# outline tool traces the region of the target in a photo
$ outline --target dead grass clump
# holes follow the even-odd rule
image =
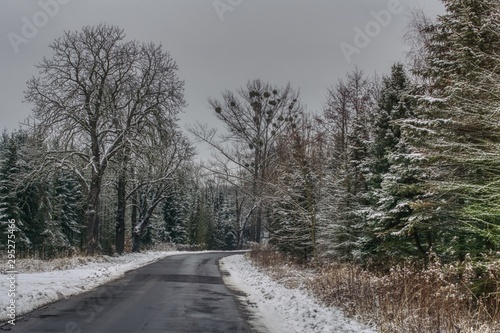
[[[249,259],[258,267],[275,280],[279,282],[288,288],[305,288],[306,282],[315,276],[315,269],[308,268],[299,264],[280,252],[274,247],[270,245],[265,245],[254,243],[250,245],[251,250],[248,255]]]
[[[288,260],[285,255],[280,252],[274,247],[270,245],[266,244],[251,243],[250,246],[251,251],[249,255],[251,260],[257,265],[264,268],[277,266],[289,261]]]
[[[169,252],[176,251],[177,249],[177,245],[172,243],[165,243],[161,242],[163,243],[158,243],[156,244],[146,248],[147,251],[152,251]]]
[[[47,260],[35,259],[22,259],[16,260],[16,269],[19,273],[23,273],[44,272],[58,270],[65,270],[74,268],[78,266],[86,264],[91,261],[103,261],[103,258],[94,257],[74,256],[76,257],[60,258]]]
[[[176,243],[175,248],[177,251],[202,251],[207,250],[207,248],[206,244],[177,244]]]
[[[487,333],[500,332],[500,282],[498,278],[500,271],[500,263],[475,265],[470,261],[458,266],[442,265],[436,260],[428,268],[420,269],[412,265],[392,267],[388,274],[378,274],[364,270],[352,264],[331,264],[321,269],[318,275],[309,283],[309,289],[324,302],[344,309],[348,315],[360,317],[375,323],[381,332],[414,333],[438,332],[443,333]]]

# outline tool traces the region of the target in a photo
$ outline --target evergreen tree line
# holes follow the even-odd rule
[[[0,208],[2,233],[6,232],[7,221],[16,220],[16,248],[18,257],[29,257],[50,258],[75,254],[85,252],[86,242],[85,198],[78,178],[70,172],[63,169],[42,171],[29,161],[37,155],[45,155],[43,143],[35,145],[26,131],[20,130],[11,133],[3,132],[0,143]],[[155,209],[146,228],[141,232],[140,245],[147,247],[162,243],[171,243],[190,248],[230,250],[237,248],[237,238],[234,224],[235,214],[233,203],[234,195],[232,188],[216,182],[200,172],[200,167],[191,166],[181,172],[177,172],[168,182],[168,186],[159,204]],[[116,252],[116,235],[118,176],[114,171],[104,181],[108,185],[102,193],[99,215],[102,221],[100,233],[100,244],[102,252],[110,254]],[[148,189],[143,189],[128,201],[126,212],[125,251],[132,251],[133,227],[145,216],[149,206],[148,201],[154,197]]]
[[[325,197],[329,206],[324,213],[326,237],[320,247],[333,256],[363,262],[384,262],[388,257],[400,260],[411,258],[426,258],[433,252],[445,260],[464,260],[467,254],[476,257],[489,253],[496,253],[500,244],[498,187],[499,173],[499,92],[500,4],[496,1],[449,1],[444,1],[447,12],[433,23],[418,15],[412,25],[419,28],[409,32],[413,45],[413,65],[406,69],[400,64],[394,65],[390,74],[379,82],[371,82],[358,71],[350,74],[329,91],[324,117],[332,139],[331,159],[328,167],[335,170],[325,185]]]
[[[35,177],[26,182],[19,180],[26,180],[25,176],[34,172],[29,162],[29,155],[26,150],[29,144],[29,137],[25,131],[19,131],[9,134],[4,132],[1,138],[0,145],[1,166],[0,171],[0,219],[2,223],[2,234],[6,232],[6,222],[13,219],[16,223],[16,249],[20,255],[40,255],[44,256],[67,255],[74,253],[82,246],[81,230],[83,225],[82,192],[77,180],[70,174],[62,170],[58,170],[52,175],[43,179],[39,177]],[[3,242],[1,246],[7,246]]]

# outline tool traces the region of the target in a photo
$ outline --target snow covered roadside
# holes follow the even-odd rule
[[[221,270],[230,274],[223,274],[224,282],[232,288],[244,292],[247,296],[239,296],[242,301],[247,304],[256,322],[250,322],[258,329],[265,326],[269,332],[276,333],[331,332],[340,333],[376,333],[376,331],[344,316],[341,311],[320,305],[310,296],[303,291],[295,289],[288,289],[273,280],[268,276],[260,272],[246,260],[244,255],[235,255],[220,259]]]
[[[184,252],[145,252],[143,253],[134,253],[116,257],[103,256],[82,260],[84,263],[68,269],[16,274],[16,296],[15,300],[16,310],[16,316],[24,314],[51,302],[81,293],[123,276],[125,272],[138,268],[171,255],[186,253]],[[9,283],[7,274],[0,274],[0,322],[8,320],[6,308],[10,300],[8,295]]]

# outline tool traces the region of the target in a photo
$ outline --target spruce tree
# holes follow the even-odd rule
[[[324,113],[326,132],[330,137],[330,157],[328,170],[329,174],[326,195],[323,199],[322,230],[324,246],[328,254],[344,260],[361,259],[363,245],[366,241],[364,232],[366,228],[369,193],[368,189],[369,171],[369,148],[373,139],[373,114],[376,97],[375,81],[366,76],[361,70],[357,69],[347,75],[347,81],[339,80],[336,86],[329,90],[327,104]]]
[[[74,251],[79,247],[82,241],[82,230],[84,226],[83,195],[80,185],[71,175],[64,171],[60,171],[55,176],[53,183],[52,214],[53,218],[57,223],[65,239],[64,246],[65,250]]]
[[[413,150],[421,152],[425,158],[425,166],[429,179],[426,183],[426,197],[414,205],[414,214],[428,220],[433,237],[432,245],[434,250],[441,254],[463,258],[466,252],[477,254],[497,249],[500,241],[500,202],[497,194],[500,189],[500,154],[498,148],[500,137],[498,129],[500,97],[498,81],[500,72],[498,52],[500,48],[500,3],[495,0],[445,0],[446,14],[439,17],[436,23],[427,28],[430,37],[425,64],[420,71],[427,83],[416,96],[419,100],[416,118],[405,126],[408,137],[419,138],[412,142]]]
[[[19,209],[16,188],[16,178],[18,177],[17,158],[17,146],[12,136],[4,132],[1,137],[0,150],[0,225],[0,229],[2,236],[7,230],[7,223],[10,221],[16,221],[16,224],[19,225],[20,210]],[[2,244],[6,244],[4,241]]]
[[[162,238],[163,241],[178,244],[185,244],[187,241],[187,236],[185,211],[183,204],[185,197],[180,188],[173,186],[168,192],[162,207],[163,215],[163,219],[165,226],[165,232]]]
[[[370,186],[370,194],[371,209],[369,218],[370,234],[365,245],[365,251],[370,252],[376,258],[384,259],[388,254],[393,257],[403,258],[416,253],[424,254],[429,250],[422,247],[419,220],[412,215],[412,203],[421,192],[421,171],[418,165],[418,154],[411,154],[406,139],[402,137],[402,123],[413,116],[414,102],[409,94],[412,86],[403,66],[400,63],[393,65],[389,76],[384,77],[378,101],[377,113],[375,118],[374,141],[372,145],[370,167],[371,171]]]

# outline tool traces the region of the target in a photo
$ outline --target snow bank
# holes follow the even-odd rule
[[[295,289],[288,289],[273,280],[268,276],[260,272],[247,261],[243,254],[223,258],[220,262],[222,271],[227,273],[223,275],[225,283],[230,287],[241,291],[247,295],[239,297],[243,303],[248,305],[253,319],[250,323],[261,331],[265,326],[269,332],[276,333],[331,332],[340,333],[375,333],[376,331],[344,316],[340,310],[323,306],[319,304],[310,296],[303,291]]]
[[[143,253],[135,253],[117,257],[108,257],[106,256],[86,259],[86,262],[73,268],[64,270],[54,270],[41,272],[27,273],[20,273],[16,274],[16,295],[15,300],[17,316],[22,315],[46,304],[84,292],[103,284],[123,276],[125,272],[138,268],[173,254],[181,254],[187,252],[145,252]],[[8,295],[9,285],[8,277],[4,274],[0,274],[0,321],[4,321],[8,320],[6,308],[9,303],[10,299]],[[41,271],[46,269],[39,268]],[[49,261],[46,265],[50,265]]]

